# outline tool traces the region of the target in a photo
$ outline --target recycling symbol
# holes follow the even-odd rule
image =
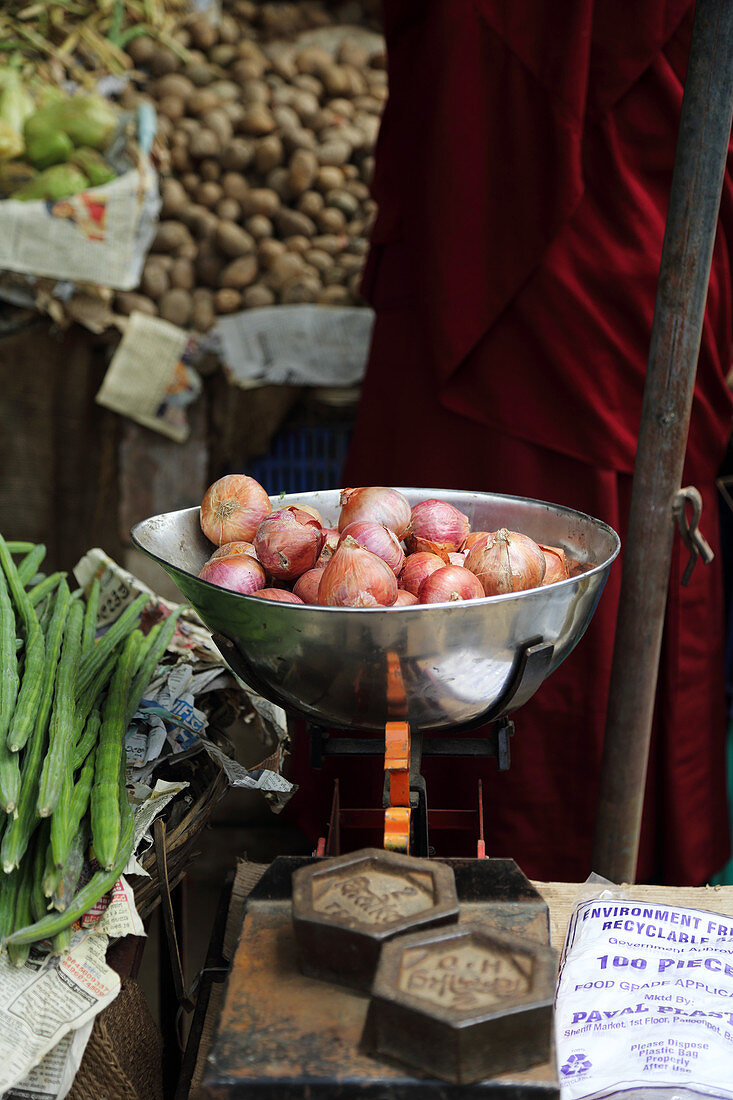
[[[565,1077],[578,1076],[588,1071],[592,1066],[592,1064],[585,1054],[582,1052],[570,1055],[565,1063],[561,1068],[561,1072]]]

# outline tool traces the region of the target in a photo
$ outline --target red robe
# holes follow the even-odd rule
[[[639,0],[621,11],[615,0],[515,0],[387,0],[385,11],[390,93],[379,138],[373,191],[380,206],[363,289],[377,316],[363,393],[343,483],[461,488],[523,495],[567,505],[607,521],[624,537],[658,273],[692,20],[689,0]],[[476,775],[484,776],[488,853],[513,856],[529,876],[576,881],[589,873],[621,566],[617,561],[591,626],[571,656],[516,715],[510,772],[453,761],[424,765],[433,806],[473,805]],[[639,861],[638,879],[678,884],[702,884],[724,863],[730,848],[724,762],[723,607],[721,563],[696,567],[689,588],[679,586],[686,558],[675,545]],[[696,485],[705,500],[701,528],[714,548],[720,548],[715,479],[730,434],[731,396],[725,382],[731,347],[733,187],[727,174],[713,261],[683,483]],[[300,807],[316,832],[318,780],[304,775]]]

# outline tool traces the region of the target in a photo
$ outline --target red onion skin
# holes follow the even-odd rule
[[[468,552],[477,542],[486,540],[492,533],[485,531],[472,531],[467,535],[461,548],[461,551]]]
[[[332,557],[338,545],[340,534],[336,528],[324,528],[325,540],[324,544],[316,564],[318,566],[325,566]]]
[[[211,560],[204,565],[199,574],[200,578],[225,589],[247,595],[252,594],[257,590],[264,588],[266,581],[265,571],[261,564],[248,555],[239,554],[228,557],[221,557]]]
[[[338,525],[339,532],[343,532],[346,526],[358,520],[366,520],[379,523],[393,531],[398,539],[402,539],[410,523],[411,510],[409,502],[399,491],[388,487],[374,486],[370,487],[348,488],[342,490],[340,499],[341,509]]]
[[[545,575],[542,581],[543,586],[569,578],[568,566],[563,548],[547,546],[543,544],[538,544],[544,556],[546,565],[546,570]]]
[[[467,551],[459,551],[448,554],[450,564],[456,566],[463,567],[465,564],[465,559],[467,555]]]
[[[255,592],[251,593],[252,596],[273,601],[296,604],[303,604],[303,601],[291,591],[286,589],[267,588],[263,588]]]
[[[398,577],[405,563],[405,554],[399,541],[393,531],[383,525],[369,521],[355,521],[343,529],[340,539],[340,543],[347,536],[352,537],[362,548],[370,551],[383,559]]]
[[[348,535],[337,549],[333,557],[323,570],[318,593],[319,603],[327,606],[350,607],[376,607],[393,605],[397,596],[397,580],[391,569],[381,558],[362,548]]]
[[[223,544],[210,556],[209,561],[215,560],[221,557],[226,557],[240,555],[247,555],[257,560],[253,543],[244,541],[236,541]]]
[[[425,552],[419,552],[407,556],[403,569],[400,575],[399,582],[400,587],[417,596],[420,585],[426,576],[447,564],[437,555]]]
[[[295,507],[274,511],[261,522],[255,535],[254,544],[257,557],[271,577],[281,581],[293,580],[314,566],[320,554],[325,538],[322,527],[311,515]]]
[[[481,581],[473,573],[461,566],[448,565],[435,571],[425,578],[420,586],[418,594],[418,601],[422,604],[462,601],[478,598],[483,598],[485,594]]]
[[[200,520],[202,531],[209,540],[218,546],[235,541],[253,541],[259,523],[273,510],[265,489],[254,479],[244,474],[229,474],[219,479],[208,488],[201,503]]]
[[[465,564],[466,568],[477,575],[487,596],[517,592],[540,586],[546,571],[545,558],[538,544],[522,533],[500,529],[483,542],[479,541],[469,552]]]
[[[325,566],[320,567],[316,566],[302,574],[297,580],[293,588],[293,592],[306,604],[315,605],[319,604],[318,591],[322,574]]]
[[[431,498],[420,502],[413,506],[409,528],[405,536],[405,542],[409,552],[429,551],[439,552],[437,548],[444,550],[446,554],[457,551],[461,547],[469,533],[470,524],[467,516],[447,502]]]
[[[296,509],[307,512],[311,517],[317,520],[319,524],[323,527],[323,519],[321,513],[313,506],[306,504],[290,504],[282,506],[281,510]]]
[[[410,606],[418,604],[418,598],[406,589],[399,588],[395,603],[391,606]]]

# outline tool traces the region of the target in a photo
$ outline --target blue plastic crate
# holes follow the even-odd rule
[[[339,488],[341,484],[341,472],[346,456],[352,429],[352,424],[331,424],[316,426],[303,425],[284,429],[274,437],[268,454],[251,459],[245,472],[260,482],[270,495],[285,493],[301,493],[323,489]]]

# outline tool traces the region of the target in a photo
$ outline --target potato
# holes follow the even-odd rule
[[[220,79],[213,82],[207,90],[216,96],[219,103],[230,101],[235,102],[239,100],[241,96],[241,89],[238,84],[231,80]]]
[[[345,181],[344,187],[344,191],[351,195],[360,203],[369,198],[370,192],[368,186],[359,179]]]
[[[249,189],[246,179],[241,174],[234,172],[226,172],[220,179],[221,186],[225,197],[233,199],[241,203]]]
[[[263,104],[253,104],[246,109],[240,124],[241,132],[256,136],[262,136],[272,132],[276,126],[274,118],[268,108]]]
[[[340,119],[353,119],[356,112],[354,103],[346,98],[335,98],[330,100],[327,106],[329,111],[333,113],[334,119],[334,124],[337,124]]]
[[[360,70],[366,68],[368,61],[368,53],[359,43],[355,38],[344,38],[337,50],[337,58],[339,63],[351,66]]]
[[[332,190],[342,187],[344,182],[344,175],[342,170],[338,167],[329,165],[321,167],[318,172],[315,182],[315,186],[322,192],[327,193]]]
[[[286,81],[290,81],[296,74],[296,69],[294,53],[293,51],[284,50],[270,59],[270,67],[273,73],[281,77]]]
[[[275,295],[270,288],[260,283],[255,283],[244,290],[242,294],[242,304],[244,308],[262,308],[275,304]]]
[[[287,208],[283,208],[274,215],[274,222],[280,236],[289,237],[296,235],[302,236],[308,239],[312,238],[316,232],[316,224],[306,215],[298,211]]]
[[[185,130],[180,129],[180,127],[170,127],[170,133],[165,134],[166,126],[161,130],[160,126],[161,118],[159,118],[158,134],[167,137],[168,142],[171,147],[181,147],[185,150],[187,150],[189,135]]]
[[[160,76],[176,72],[181,66],[181,61],[177,55],[173,50],[166,46],[156,43],[149,65],[150,70],[155,76]]]
[[[115,310],[122,315],[128,316],[135,311],[154,316],[158,315],[158,310],[154,302],[147,297],[141,294],[133,292],[118,292],[115,296],[114,303]]]
[[[309,190],[302,193],[299,197],[296,204],[297,209],[312,219],[324,206],[325,202],[323,195],[317,191]]]
[[[209,111],[214,109],[219,105],[219,100],[216,94],[209,88],[196,88],[188,97],[186,101],[186,110],[189,115],[202,116]]]
[[[242,301],[242,297],[239,290],[232,287],[227,287],[218,290],[214,297],[214,307],[217,314],[227,314],[235,312],[241,307]]]
[[[191,35],[191,39],[195,46],[204,51],[211,49],[217,42],[219,37],[217,28],[212,23],[205,15],[201,14],[191,19],[188,24],[188,29]]]
[[[268,64],[268,58],[258,44],[249,37],[240,37],[237,48],[238,54],[240,57],[257,61],[263,66],[263,70]]]
[[[201,123],[197,120],[186,117],[181,119],[177,125],[177,129],[183,131],[187,134],[189,139],[192,134],[198,132],[201,127]]]
[[[148,66],[151,61],[155,48],[155,41],[145,34],[131,40],[126,47],[126,51],[136,66]]]
[[[212,210],[223,196],[223,192],[219,183],[215,181],[202,181],[196,190],[195,194],[196,202],[201,205]]]
[[[202,180],[209,181],[218,181],[221,174],[221,168],[219,162],[213,158],[207,158],[199,163],[198,168],[199,174]]]
[[[157,301],[169,289],[170,283],[168,275],[161,264],[157,262],[155,257],[151,257],[146,260],[141,277],[140,286],[141,291],[148,297]]]
[[[195,172],[191,171],[183,174],[181,178],[181,183],[189,196],[195,197],[196,193],[201,182],[199,175]]]
[[[323,68],[322,72],[319,74],[327,94],[332,97],[341,97],[349,94],[351,87],[351,80],[349,70],[344,66],[340,66],[331,62]]]
[[[343,252],[345,247],[348,242],[345,236],[332,234],[323,234],[314,237],[312,240],[313,247],[328,253],[332,257],[338,255]]]
[[[166,220],[159,223],[151,248],[151,252],[158,252],[169,253],[173,252],[185,242],[191,239],[187,227],[179,221],[173,220]]]
[[[282,164],[284,152],[282,142],[276,134],[271,134],[260,139],[256,144],[254,163],[255,169],[263,175]]]
[[[243,213],[246,218],[257,213],[272,218],[280,206],[280,198],[276,192],[267,188],[253,188],[246,193],[241,201]]]
[[[295,56],[295,65],[298,72],[317,75],[322,72],[325,68],[333,65],[333,60],[330,53],[326,50],[319,46],[311,45],[297,52]]]
[[[350,148],[350,153],[363,147],[365,143],[365,137],[363,131],[345,120],[336,125],[324,128],[319,135],[319,141],[321,146],[335,142],[345,142]]]
[[[177,258],[172,266],[170,274],[170,287],[191,290],[195,285],[195,272],[194,265],[192,261],[194,257],[188,258]]]
[[[309,74],[298,74],[293,80],[293,85],[316,96],[320,100],[324,94],[324,90],[322,82],[314,76]]]
[[[281,241],[274,239],[264,239],[258,243],[257,255],[260,266],[266,269],[271,268],[275,261],[281,256],[286,254],[286,247]]]
[[[355,272],[360,272],[363,270],[364,262],[364,258],[361,256],[345,253],[340,258],[340,264],[348,274]]]
[[[310,303],[316,301],[321,290],[321,285],[318,279],[308,277],[292,279],[284,286],[281,292],[281,303],[286,304]]]
[[[358,303],[362,302],[361,287],[362,276],[361,272],[355,272],[349,276],[347,283],[348,288],[355,302]]]
[[[235,137],[223,150],[221,158],[222,165],[226,170],[240,172],[247,168],[253,160],[255,151],[254,144],[251,140],[241,137]]]
[[[200,246],[195,262],[195,269],[198,283],[206,287],[218,287],[222,270],[224,266],[221,256],[213,241],[205,240]]]
[[[191,324],[196,331],[204,333],[209,331],[215,322],[214,295],[212,291],[206,288],[196,288],[192,293],[192,301]]]
[[[225,222],[236,223],[240,220],[242,213],[240,204],[234,199],[223,196],[215,206],[215,214]]]
[[[169,95],[161,99],[158,103],[157,107],[159,120],[162,118],[166,118],[173,122],[177,121],[184,116],[184,102],[182,98],[174,95]]]
[[[292,193],[289,182],[289,171],[284,167],[278,167],[271,170],[266,176],[265,181],[267,187],[276,193],[283,202],[288,203],[292,198]]]
[[[211,130],[202,128],[190,136],[188,151],[191,157],[195,159],[216,158],[220,155],[222,146],[221,142],[215,133]]]
[[[338,209],[347,219],[353,217],[357,212],[359,208],[359,202],[355,196],[344,189],[334,189],[327,192],[325,198],[326,207]]]
[[[241,35],[240,26],[236,18],[229,14],[223,13],[220,17],[218,26],[219,38],[220,42],[226,44],[235,44],[239,43]]]
[[[332,285],[324,287],[320,290],[316,300],[318,304],[336,306],[348,305],[352,302],[352,298],[348,289],[341,285]]]
[[[311,130],[300,127],[289,128],[282,131],[282,137],[283,143],[288,152],[292,152],[298,149],[304,149],[313,152],[316,150],[318,144],[315,136]]]
[[[183,213],[188,205],[187,193],[181,182],[177,179],[168,177],[161,182],[161,219],[176,219]]]
[[[328,270],[333,265],[333,259],[328,253],[320,249],[309,248],[304,254],[304,258],[309,265],[315,268],[322,273]],[[311,242],[308,242],[310,246]]]
[[[183,259],[193,260],[196,258],[198,251],[198,244],[193,239],[189,239],[176,250],[175,257]]]
[[[271,96],[270,90],[266,84],[260,80],[248,79],[242,82],[242,87],[240,101],[246,111],[247,107],[258,105],[266,105],[270,102]]]
[[[161,77],[152,84],[151,92],[160,101],[169,96],[179,97],[185,101],[194,90],[194,86],[191,80],[181,73],[172,73]]]
[[[192,307],[191,297],[187,290],[180,288],[174,288],[167,291],[162,297],[159,303],[160,316],[178,327],[186,327],[190,319]]]
[[[273,118],[275,119],[277,126],[284,130],[295,130],[299,129],[301,124],[298,116],[292,107],[284,104],[283,105],[273,106],[272,111]]]
[[[320,105],[317,96],[310,92],[298,89],[292,99],[291,104],[303,125],[308,126],[320,111]]]
[[[291,191],[297,196],[310,189],[318,174],[319,165],[315,155],[307,150],[303,149],[298,149],[293,152],[288,169],[288,180]]]
[[[289,252],[297,253],[303,256],[311,249],[311,243],[310,239],[302,235],[295,234],[284,238],[283,242]]]
[[[176,144],[170,149],[170,162],[173,169],[179,175],[188,171],[192,168],[193,163],[185,146]]]
[[[219,43],[209,51],[208,55],[212,65],[222,68],[227,68],[235,61],[237,56],[236,48],[233,44]]]
[[[247,231],[236,225],[222,221],[218,226],[214,238],[217,245],[224,255],[233,259],[253,253],[255,249],[255,240]]]
[[[375,148],[381,121],[380,116],[362,115],[355,122],[355,126],[362,132],[364,139],[362,147],[371,153]]]
[[[337,139],[333,139],[318,146],[317,155],[319,162],[322,166],[338,166],[346,163],[351,155],[352,149],[350,145],[345,140]]]
[[[223,112],[229,120],[233,130],[243,118],[245,111],[245,107],[242,102],[225,101],[215,110]]]
[[[257,241],[273,236],[274,228],[271,220],[263,215],[253,215],[245,220],[244,227],[250,234]]]
[[[286,283],[293,279],[303,277],[304,262],[301,256],[295,253],[284,252],[283,254],[276,256],[268,266],[268,271],[265,281],[271,288],[280,291]]]
[[[220,276],[220,286],[229,287],[240,290],[254,282],[258,273],[258,263],[255,254],[241,256],[225,267]]]
[[[327,206],[315,216],[315,223],[321,233],[328,234],[339,234],[345,229],[346,223],[346,219],[342,211],[335,208]]]
[[[191,62],[185,67],[185,74],[187,77],[196,88],[203,88],[210,84],[215,77],[209,63],[203,60]]]
[[[331,268],[324,272],[322,276],[322,280],[325,286],[334,285],[344,286],[346,279],[346,273],[344,268],[339,264],[334,264]]]
[[[215,133],[220,143],[222,148],[232,139],[233,133],[233,123],[226,111],[222,107],[218,107],[206,112],[202,117],[202,123],[209,130]]]
[[[372,182],[374,170],[374,156],[367,156],[361,161],[360,172],[362,180],[369,186]]]

